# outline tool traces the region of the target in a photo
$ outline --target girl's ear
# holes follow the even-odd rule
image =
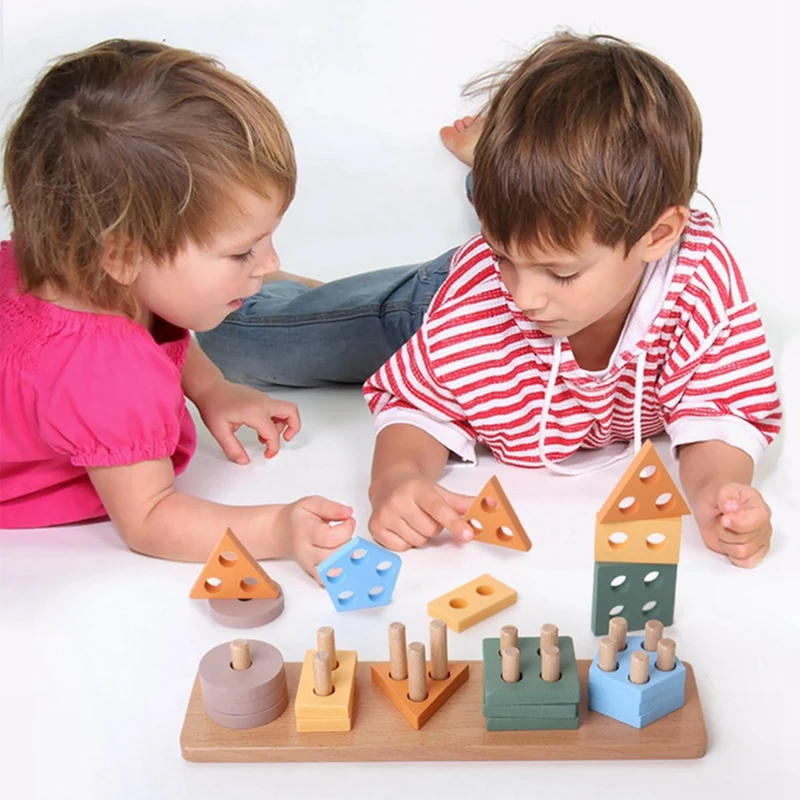
[[[103,252],[102,266],[105,272],[116,282],[124,286],[131,286],[140,273],[142,257],[136,253],[131,243],[110,235],[106,241]]]
[[[643,245],[643,257],[646,262],[657,261],[669,251],[682,234],[689,219],[689,209],[684,206],[672,206],[664,211],[656,222],[640,241]]]

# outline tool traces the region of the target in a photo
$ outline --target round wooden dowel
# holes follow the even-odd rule
[[[609,635],[615,640],[618,652],[624,650],[626,646],[627,628],[627,622],[625,618],[619,617],[615,617],[610,620],[609,627]]]
[[[242,639],[237,639],[232,641],[230,645],[231,657],[231,664],[234,670],[245,670],[249,668],[252,662],[248,640]]]
[[[437,681],[446,679],[449,675],[448,657],[447,636],[447,625],[443,620],[435,619],[430,624],[431,667],[430,672],[431,678]]]
[[[512,683],[520,681],[520,650],[515,646],[505,648],[501,651],[502,667],[502,679],[506,682]]]
[[[333,691],[333,687],[330,663],[330,656],[327,652],[321,651],[316,651],[312,658],[314,682],[314,692],[319,696],[329,696]]]
[[[651,652],[655,652],[659,641],[663,636],[663,632],[664,626],[659,620],[649,620],[645,626],[644,649]]]
[[[643,650],[637,650],[631,654],[630,671],[630,680],[632,684],[641,685],[647,683],[649,678],[649,656],[647,652]]]
[[[542,670],[541,677],[546,682],[554,682],[559,680],[561,675],[560,666],[560,649],[556,646],[549,645],[541,648]]]
[[[388,626],[389,640],[390,662],[390,677],[395,680],[404,680],[408,678],[408,672],[406,650],[406,633],[405,624],[398,622],[393,622]]]
[[[599,653],[598,666],[602,671],[611,672],[617,670],[617,649],[616,642],[611,636],[601,638],[599,646]]]
[[[547,624],[542,625],[540,633],[540,650],[545,647],[551,646],[558,647],[558,627],[552,624],[547,623]]]
[[[317,629],[317,651],[328,653],[330,661],[330,667],[331,671],[337,668],[338,662],[336,652],[334,628],[327,626]]]
[[[663,638],[658,641],[656,667],[662,671],[671,671],[675,668],[676,644],[674,640],[670,638]]]
[[[510,625],[502,626],[500,637],[500,652],[509,647],[517,647],[518,643],[518,630],[516,626]]]
[[[416,702],[420,702],[426,699],[427,695],[426,665],[425,648],[424,644],[420,642],[412,642],[407,649],[409,678],[408,681],[408,693],[409,699]]]

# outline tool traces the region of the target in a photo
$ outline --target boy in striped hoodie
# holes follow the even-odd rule
[[[781,415],[773,368],[760,317],[735,262],[706,213],[691,209],[701,149],[701,118],[690,92],[674,71],[653,56],[613,38],[560,34],[543,43],[504,75],[483,116],[483,128],[474,153],[473,200],[482,231],[454,255],[449,273],[416,333],[365,383],[364,392],[376,421],[377,437],[370,494],[373,509],[369,528],[377,541],[397,551],[422,544],[445,528],[466,541],[472,532],[462,517],[473,499],[447,491],[436,483],[450,455],[474,462],[476,441],[486,445],[503,463],[572,473],[562,462],[578,450],[649,437],[666,431],[679,460],[680,478],[706,545],[739,566],[755,566],[768,551],[771,534],[769,507],[751,483],[756,459],[779,431]]]

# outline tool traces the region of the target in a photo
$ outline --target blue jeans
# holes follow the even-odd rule
[[[229,380],[261,388],[276,384],[294,387],[313,387],[335,384],[362,383],[414,334],[435,294],[445,279],[455,249],[431,261],[417,265],[391,268],[340,279],[312,289],[292,281],[276,281],[265,284],[258,294],[245,300],[241,308],[229,316],[214,330],[196,334],[202,348]]]

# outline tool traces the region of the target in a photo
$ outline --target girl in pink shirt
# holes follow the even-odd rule
[[[5,528],[37,527],[110,517],[132,550],[166,558],[203,561],[228,525],[258,559],[293,554],[308,572],[353,535],[351,508],[314,496],[286,505],[229,507],[178,493],[173,482],[195,452],[196,434],[184,397],[194,401],[206,425],[231,460],[245,464],[248,459],[234,432],[243,424],[257,429],[269,458],[301,428],[296,406],[226,381],[188,334],[213,328],[261,287],[264,276],[280,267],[271,238],[294,194],[296,173],[292,143],[277,110],[255,88],[204,56],[152,43],[117,40],[63,58],[41,78],[9,134],[3,171],[14,225],[13,240],[0,244],[0,418],[2,422],[0,525]]]

